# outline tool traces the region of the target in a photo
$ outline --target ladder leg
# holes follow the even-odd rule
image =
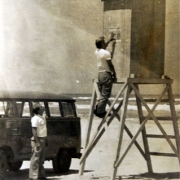
[[[100,134],[99,138],[96,138],[99,133],[99,132],[105,122],[105,121],[107,117],[105,116],[102,120],[100,124],[94,134],[92,138],[92,140],[87,146],[84,152],[83,153],[82,157],[81,155],[80,164],[81,164],[84,159],[86,158],[84,157],[88,157],[89,154],[92,150],[97,142],[97,140],[95,144],[95,139],[98,140],[99,140],[100,137],[101,136],[103,135],[101,134],[105,132],[100,133],[101,135]],[[115,99],[111,105],[108,111],[110,111],[114,106],[120,96],[126,87],[127,85],[127,83],[125,83],[117,95]],[[114,117],[114,115],[112,115],[109,120],[108,124],[110,124],[112,120]],[[121,101],[117,109],[121,107],[123,101]],[[103,126],[103,130],[104,129],[103,131],[105,130]]]
[[[171,84],[167,84],[168,88],[167,93],[168,91],[168,95],[170,106],[172,119],[173,121],[173,125],[175,136],[176,144],[178,152],[179,158],[178,156],[179,162],[180,164],[180,139],[178,125],[177,120],[176,109],[175,111],[174,100],[172,90]]]
[[[102,124],[102,121],[100,124],[97,130],[92,138],[92,140],[87,146],[83,154],[83,155],[80,160],[80,164],[81,164],[86,156],[86,159],[92,150],[96,145],[104,133],[106,129],[110,124],[112,121],[114,117],[113,114],[108,120],[107,122]],[[121,108],[122,104],[123,101],[122,100],[116,110],[117,111]]]
[[[124,94],[124,98],[122,107],[121,112],[121,117],[119,127],[119,139],[117,148],[115,160],[114,164],[113,171],[111,178],[111,180],[115,180],[117,172],[117,168],[119,167],[115,167],[116,161],[118,161],[120,153],[122,143],[123,137],[123,133],[124,127],[126,116],[128,101],[129,95],[131,91],[131,89],[130,85],[128,85]]]
[[[90,108],[89,119],[88,130],[86,135],[85,146],[86,148],[89,142],[92,125],[93,117],[93,112],[96,101],[97,96],[96,91],[96,84],[94,84],[94,86],[93,90],[91,103]],[[79,175],[83,175],[86,161],[86,156],[85,158],[81,164],[80,163]]]
[[[149,173],[153,173],[152,164],[149,152],[149,148],[148,141],[146,135],[146,129],[144,125],[144,128],[142,130],[142,136],[144,147],[147,164],[148,170]],[[142,123],[144,119],[143,120],[143,115],[142,106],[141,102],[137,96],[136,94],[136,100],[138,111],[138,112],[140,123]],[[138,84],[137,86],[136,84],[136,88],[139,90]]]

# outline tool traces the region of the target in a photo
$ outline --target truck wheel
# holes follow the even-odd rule
[[[0,149],[0,179],[4,177],[5,176],[8,169],[7,159],[7,155],[6,155],[5,151]]]
[[[23,161],[13,161],[15,162],[8,163],[9,167],[9,171],[17,171],[21,168]]]
[[[65,150],[63,151],[61,151],[59,155],[59,171],[63,173],[68,171],[70,167],[71,163],[71,157],[69,153]]]
[[[52,161],[52,165],[55,173],[61,173],[59,171],[58,160],[58,156],[56,156]]]
[[[53,164],[53,168],[56,173],[63,173],[68,171],[70,167],[71,163],[71,157],[69,153],[65,150],[61,151],[59,153],[56,157],[55,159],[54,157]]]

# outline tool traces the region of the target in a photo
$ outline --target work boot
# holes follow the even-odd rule
[[[103,113],[96,113],[98,112],[94,110],[94,114],[98,117],[100,118],[104,118],[107,112],[106,111]],[[110,112],[108,115],[109,116],[111,116]]]

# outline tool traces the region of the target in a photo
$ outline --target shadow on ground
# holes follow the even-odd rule
[[[115,180],[134,180],[132,179],[139,180],[162,180],[166,179],[167,180],[176,179],[180,179],[180,172],[169,172],[165,173],[147,173],[135,175],[123,175],[115,178],[117,179]],[[46,172],[46,176],[47,176],[49,180],[62,180],[67,179],[69,180],[69,178],[72,179],[72,177],[77,180],[99,180],[110,180],[110,177],[93,177],[91,176],[79,177],[78,173],[80,172],[77,170],[70,170],[66,173],[60,174],[54,173],[53,169],[49,168],[49,170],[47,167]],[[25,169],[15,172],[7,172],[6,176],[2,177],[4,178],[0,180],[25,180],[29,178],[28,177],[29,169]],[[84,171],[87,173],[93,171]],[[68,179],[69,174],[70,176]],[[71,176],[72,174],[73,176]]]
[[[147,173],[143,174],[135,175],[121,176],[123,177],[118,179],[122,179],[124,180],[128,179],[126,180],[131,179],[149,179],[147,180],[152,179],[158,180],[161,179],[180,179],[180,172],[169,172],[167,173]]]
[[[6,173],[6,175],[0,177],[0,180],[24,180],[28,179],[29,169],[22,169],[24,170],[20,170],[15,172],[11,171]],[[49,180],[60,180],[69,175],[75,175],[77,176],[79,172],[78,170],[70,170],[66,173],[60,173],[62,174],[58,173],[60,174],[55,173],[53,169],[51,168],[47,168],[45,169],[46,173],[46,178],[47,176]],[[83,171],[86,172],[93,172],[91,171]],[[61,177],[62,175],[63,177],[63,178]]]

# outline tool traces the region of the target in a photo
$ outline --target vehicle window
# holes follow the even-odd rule
[[[75,115],[73,107],[73,103],[67,102],[62,102],[62,105],[64,117],[74,117]]]
[[[6,111],[7,107],[7,101],[0,101],[0,117],[4,117],[6,115],[7,109]]]
[[[22,115],[22,111],[23,105],[24,103],[21,101],[17,101],[16,104],[17,111],[17,115],[20,116]]]
[[[13,101],[9,101],[11,100],[7,101],[0,101],[0,117],[14,117],[14,110]]]
[[[22,112],[22,116],[25,117],[29,117],[30,115],[30,110],[29,103],[28,102],[24,102],[23,105]]]
[[[47,111],[46,113],[45,102],[41,101],[34,101],[33,100],[32,105],[36,103],[38,103],[43,106],[45,111],[44,112],[43,116],[48,116],[48,115]]]
[[[5,102],[4,100],[5,108],[5,116],[9,117],[13,117],[14,116],[14,112],[13,103],[14,102],[10,101]]]
[[[30,116],[30,113],[29,106],[28,102],[16,101],[14,106],[13,107],[13,102],[11,101],[2,101],[4,102],[0,102],[0,106],[1,110],[0,110],[2,113],[1,112],[2,116],[4,113],[5,117],[14,117],[14,112],[15,114],[15,115],[19,117],[24,116]],[[15,111],[14,109],[15,107]]]
[[[48,104],[51,118],[52,117],[61,117],[61,114],[59,104],[58,102],[48,102]]]

